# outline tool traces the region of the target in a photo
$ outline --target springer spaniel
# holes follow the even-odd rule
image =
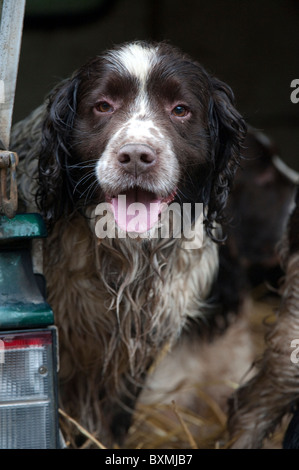
[[[280,289],[281,299],[277,312],[276,321],[268,326],[266,337],[266,347],[262,357],[256,361],[256,371],[253,377],[241,385],[230,399],[228,427],[233,444],[233,448],[244,449],[261,448],[265,439],[287,418],[294,412],[294,416],[289,425],[283,441],[284,448],[299,448],[298,401],[299,395],[298,362],[299,323],[298,319],[299,301],[299,188],[297,183],[297,192],[295,196],[294,207],[291,213],[280,247],[281,262],[285,273]]]
[[[205,316],[205,305],[218,269],[218,242],[222,237],[219,228],[234,175],[239,163],[240,151],[246,130],[245,122],[235,108],[233,93],[227,85],[208,74],[202,66],[172,46],[162,43],[135,42],[120,46],[90,60],[51,93],[46,103],[13,128],[11,148],[19,154],[19,193],[27,211],[41,210],[50,232],[43,249],[44,272],[47,283],[48,300],[54,311],[60,339],[60,406],[109,446],[114,442],[121,442],[129,426],[136,399],[143,385],[147,371],[163,347],[173,345],[190,320],[198,321]],[[188,202],[192,208],[190,216],[194,224],[197,220],[196,204],[203,203],[203,242],[192,249],[185,245],[187,238],[170,232],[168,237],[155,236],[166,209],[175,203],[181,207]],[[102,236],[97,229],[102,217],[116,228],[114,237]],[[131,204],[142,205],[143,212],[138,218],[138,224],[132,225]],[[100,204],[106,204],[107,212],[98,211]]]

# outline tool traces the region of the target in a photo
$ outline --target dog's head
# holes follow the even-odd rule
[[[73,211],[78,205],[85,206],[105,201],[111,202],[116,220],[120,224],[120,212],[133,202],[143,203],[145,209],[154,208],[149,219],[145,212],[143,230],[148,230],[157,223],[162,206],[175,200],[179,202],[203,203],[206,209],[206,224],[209,231],[214,223],[220,221],[234,174],[239,161],[240,151],[245,132],[245,123],[233,105],[234,98],[231,90],[226,84],[211,76],[197,63],[176,49],[166,44],[149,44],[141,41],[117,47],[91,60],[64,82],[50,95],[47,115],[44,125],[40,164],[39,205],[49,225],[59,217]],[[126,231],[128,220],[125,216],[122,228]]]

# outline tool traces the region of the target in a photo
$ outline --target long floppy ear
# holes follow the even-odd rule
[[[71,212],[73,206],[72,197],[72,192],[66,176],[67,167],[66,163],[68,159],[77,104],[77,94],[79,83],[79,79],[76,74],[73,77],[62,82],[50,95],[48,99],[48,104],[46,117],[43,125],[41,146],[39,158],[39,186],[37,194],[37,204],[49,228],[59,217]]]
[[[234,96],[232,90],[226,84],[215,78],[210,78],[211,92],[211,96],[209,104],[208,116],[211,145],[211,156],[213,168],[210,180],[210,186],[207,190],[208,195],[208,210],[206,224],[209,235],[212,236],[212,230],[215,222],[223,223],[223,213],[232,184],[235,173],[239,165],[243,142],[246,134],[246,124],[234,105]]]

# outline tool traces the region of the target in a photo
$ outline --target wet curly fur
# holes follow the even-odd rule
[[[291,360],[292,346],[292,341],[299,338],[299,323],[298,319],[299,295],[299,191],[297,191],[296,206],[291,215],[286,232],[281,243],[281,260],[285,273],[280,291],[281,301],[274,325],[270,326],[266,338],[266,349],[262,357],[256,364],[258,370],[255,376],[239,388],[230,401],[230,406],[228,426],[231,436],[234,441],[233,448],[261,448],[264,442],[282,421],[283,417],[289,416],[298,408],[299,388],[298,364]],[[292,432],[288,439],[293,439]]]
[[[19,176],[20,207],[30,211],[40,210],[48,226],[49,234],[44,246],[44,272],[47,282],[48,300],[54,311],[60,339],[60,404],[75,418],[109,446],[116,441],[121,442],[129,426],[135,402],[149,367],[165,344],[173,344],[190,319],[203,318],[205,303],[218,270],[217,227],[222,221],[223,212],[235,172],[238,166],[245,129],[244,121],[234,107],[234,97],[228,86],[210,75],[196,62],[167,44],[149,44],[141,42],[117,47],[91,60],[66,80],[57,86],[43,105],[14,127],[11,148],[20,155]],[[202,247],[195,250],[186,250],[178,238],[137,240],[116,238],[99,240],[95,235],[94,207],[105,199],[102,183],[96,173],[103,154],[109,150],[113,135],[125,128],[129,119],[137,119],[141,127],[150,120],[153,140],[157,135],[157,148],[168,145],[171,151],[160,152],[158,161],[152,171],[156,175],[151,190],[174,178],[174,167],[178,175],[176,198],[177,202],[203,202],[205,210],[205,233]],[[182,119],[170,110],[182,101],[188,109]],[[105,98],[112,110],[104,116],[98,102],[99,96]],[[125,179],[134,176],[121,173],[120,186]],[[135,53],[145,61],[141,64],[133,58]],[[151,175],[149,171],[143,179],[144,186]],[[110,155],[108,167],[116,163]],[[166,138],[158,140],[160,134]]]

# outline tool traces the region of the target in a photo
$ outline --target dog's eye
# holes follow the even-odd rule
[[[99,101],[101,102],[96,103],[95,107],[96,111],[100,112],[101,113],[110,113],[114,111],[114,109],[108,102],[104,101]]]
[[[189,110],[184,106],[183,105],[179,105],[172,109],[172,115],[176,116],[177,117],[184,117],[188,115],[189,114]]]

